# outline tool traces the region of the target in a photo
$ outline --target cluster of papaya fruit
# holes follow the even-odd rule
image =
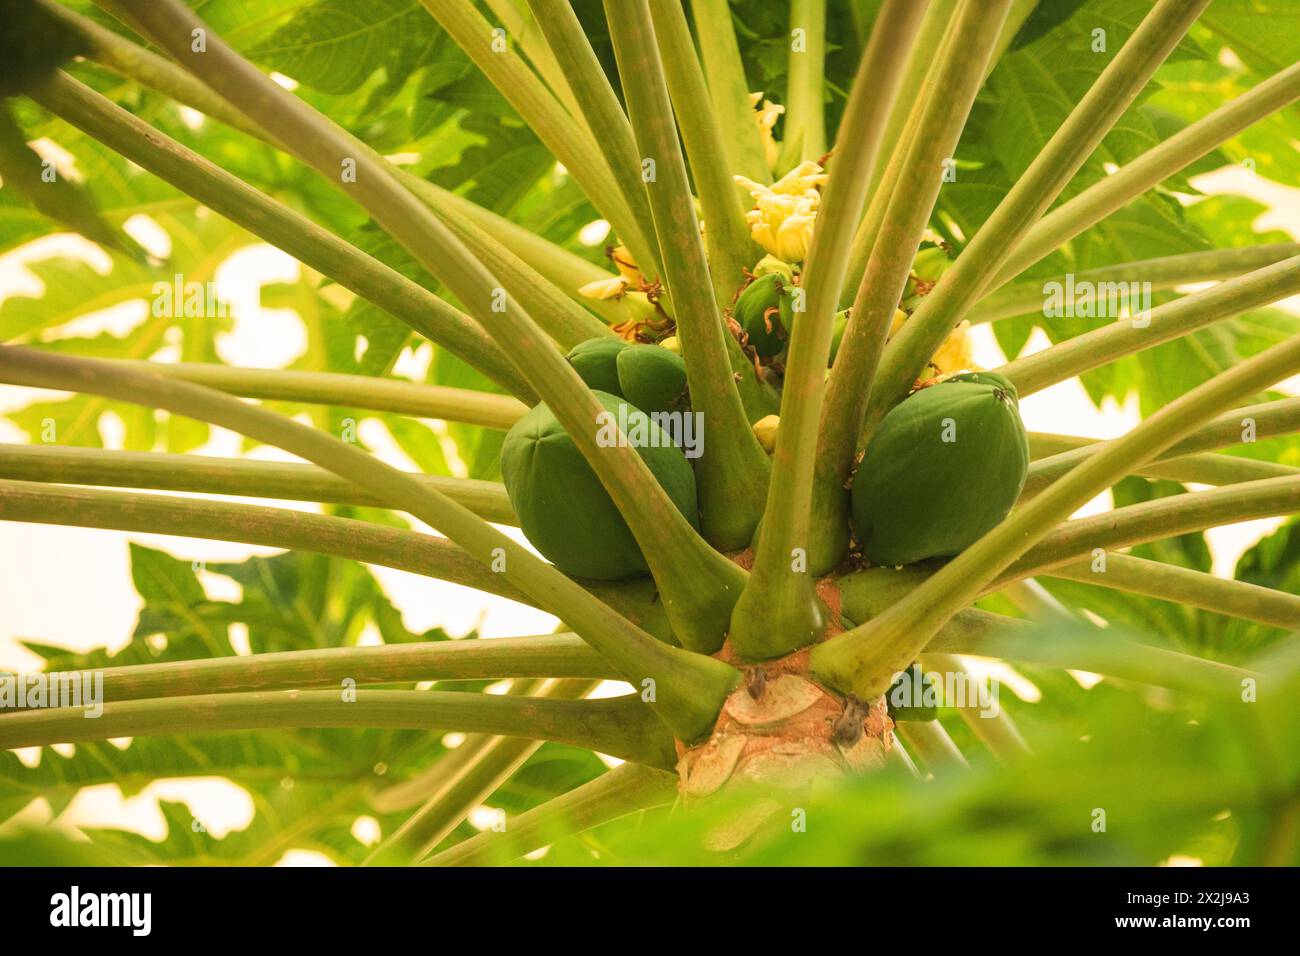
[[[542,403],[526,414],[508,431],[500,453],[503,481],[527,539],[561,570],[578,577],[611,581],[648,572],[645,559],[622,515],[587,460],[548,406]],[[684,452],[660,426],[657,414],[687,411],[689,404],[685,364],[679,354],[659,345],[633,344],[610,335],[584,341],[568,352],[567,359],[615,421],[652,438],[634,445],[635,450],[690,524],[698,529],[698,512],[694,471]]]
[[[958,554],[1002,520],[1018,500],[1028,473],[1028,444],[1013,383],[994,372],[957,374],[919,388],[885,415],[863,453],[850,487],[851,523],[861,555],[876,565],[901,565]],[[503,480],[527,538],[560,569],[578,577],[613,580],[647,572],[647,564],[631,532],[591,466],[550,409],[542,403],[523,417],[507,434],[501,454]],[[661,428],[662,413],[687,412],[691,406],[685,364],[671,336],[654,345],[608,336],[583,341],[566,358],[613,418],[655,436],[635,449],[690,524],[699,527],[695,480],[692,462]],[[764,363],[781,360],[801,306],[799,276],[789,264],[770,255],[761,260],[731,309],[743,343]],[[901,320],[938,280],[950,261],[946,250],[935,244],[919,251],[898,313]],[[760,442],[771,452],[780,420],[770,415],[753,425]],[[847,309],[837,316],[832,360],[848,319]]]
[[[786,352],[796,319],[803,310],[799,284],[800,276],[789,263],[768,254],[753,270],[752,278],[739,295],[732,309],[732,316],[744,337],[743,341],[754,353],[760,363],[780,362]],[[952,261],[944,247],[937,245],[926,245],[918,251],[909,274],[891,335],[939,280]],[[829,362],[834,363],[851,311],[846,308],[835,314]]]
[[[906,283],[900,307],[906,312],[910,313],[920,304],[920,300],[927,294],[944,274],[952,262],[947,251],[942,246],[932,244],[922,246],[915,257]]]
[[[755,268],[752,279],[741,292],[732,308],[732,316],[743,336],[743,343],[752,350],[760,364],[780,363],[786,353],[797,316],[803,311],[802,291],[798,285],[798,278],[791,265],[768,255]],[[830,359],[833,361],[847,325],[849,310],[845,309],[836,314]]]
[[[759,262],[753,273],[753,278],[738,297],[732,309],[733,318],[743,333],[745,342],[761,360],[773,359],[786,350],[795,319],[796,288],[793,268],[789,264],[769,255]]]
[[[624,398],[646,413],[683,411],[689,407],[686,367],[681,355],[661,345],[634,344],[614,337],[601,337],[583,341],[568,353],[567,359],[590,388],[607,392]]]

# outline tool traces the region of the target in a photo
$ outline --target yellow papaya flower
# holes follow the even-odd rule
[[[795,262],[805,259],[810,248],[812,233],[815,222],[816,210],[808,200],[798,202],[765,204],[758,215],[750,217],[752,236],[768,251],[786,261]]]
[[[974,362],[969,332],[970,322],[964,319],[946,338],[931,358],[929,363],[937,369],[939,375],[944,377],[977,367]],[[893,337],[909,317],[907,313],[900,309],[894,314],[889,335]]]
[[[627,247],[622,244],[608,251],[609,257],[615,265],[620,275],[627,280],[628,284],[639,287],[644,283],[643,275]]]
[[[765,162],[770,170],[775,167],[779,157],[779,146],[774,137],[774,127],[778,119],[785,111],[785,107],[763,99],[763,93],[761,91],[748,94],[751,107],[755,109],[755,119],[763,147]]]
[[[618,299],[624,294],[629,283],[628,279],[623,274],[593,281],[584,285],[577,290],[584,297],[601,300]]]
[[[941,375],[948,376],[974,367],[974,363],[969,332],[970,322],[964,319],[946,338],[943,343],[930,360]]]
[[[741,175],[734,176],[735,181],[749,191],[755,202],[754,208],[746,213],[752,236],[768,253],[788,262],[802,261],[807,256],[821,196],[820,188],[826,180],[824,169],[814,161],[804,161],[771,186],[757,183]]]
[[[811,160],[806,160],[797,165],[768,188],[773,192],[780,195],[806,196],[814,192],[819,200],[820,189],[827,181],[828,175],[820,164]]]
[[[892,319],[888,337],[891,338],[896,334],[908,318],[908,313],[901,309],[896,309]]]

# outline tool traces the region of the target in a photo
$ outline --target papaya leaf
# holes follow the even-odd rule
[[[140,175],[139,171],[112,152],[61,124],[41,125],[23,118],[22,122],[28,137],[46,139],[75,158],[71,167],[57,164],[59,176],[77,183],[85,205],[96,210],[99,217],[111,226],[118,226],[132,215],[152,213],[167,208],[168,201],[175,201],[179,193],[152,177]],[[68,230],[67,226],[40,212],[16,190],[10,190],[7,185],[0,195],[0,251],[7,251],[40,236]],[[194,208],[193,200],[184,199],[180,204],[182,208]]]
[[[1300,39],[1293,28],[1295,12],[1293,5],[1285,0],[1217,0],[1200,18],[1200,26],[1226,45],[1243,61],[1259,73],[1272,74],[1300,60]]]
[[[27,827],[0,836],[0,867],[29,866],[44,867],[51,866],[82,867],[123,865],[125,861],[106,848],[67,835],[33,827]]]
[[[22,195],[42,214],[108,249],[114,250],[142,262],[148,257],[133,239],[103,220],[88,193],[75,182],[60,174],[55,163],[45,160],[27,144],[27,136],[4,105],[0,102],[0,177],[13,191]]]
[[[1186,123],[1207,115],[1228,101],[1241,96],[1275,71],[1267,68],[1262,74],[1242,64],[1226,65],[1222,59],[1169,63],[1161,70],[1161,89],[1152,96],[1148,105]],[[1292,106],[1265,117],[1223,145],[1209,158],[1199,161],[1187,173],[1194,174],[1232,163],[1251,162],[1242,172],[1244,179],[1256,173],[1287,185],[1293,176],[1288,169],[1294,150],[1294,143],[1300,136],[1300,115]]]
[[[606,772],[607,766],[591,752],[553,743],[544,743],[528,761],[485,801],[485,805],[504,812],[508,820],[588,782]],[[461,824],[437,849],[447,847],[479,832],[472,824],[467,821]]]
[[[79,743],[70,757],[49,748],[42,748],[38,764],[28,768],[13,752],[0,752],[0,820],[7,819],[35,800],[44,797],[57,817],[82,788],[114,784],[128,797],[156,780],[222,776],[248,784],[277,784],[288,774],[300,775],[304,780],[341,781],[358,770],[338,765],[329,754],[304,746],[283,733],[238,736],[230,735],[206,735],[160,738],[138,737],[123,749],[110,742]]]
[[[1205,572],[1210,570],[1213,561],[1203,533],[1193,532],[1174,538],[1164,539],[1134,547],[1129,551],[1132,555]],[[1114,507],[1119,508],[1164,497],[1186,493],[1189,489],[1173,481],[1151,481],[1136,477],[1128,477],[1112,488]]]
[[[978,228],[1084,94],[1149,9],[1150,5],[1126,0],[1087,0],[1062,22],[1028,40],[1031,30],[1001,59],[992,74],[959,144],[957,181],[944,184],[938,209],[968,237]],[[1188,219],[1178,201],[1157,190],[1134,201],[1027,271],[1027,276],[1049,279],[1103,265],[1211,248],[1207,236]],[[1146,99],[1159,93],[1162,71],[1128,110],[1062,193],[1061,203],[1107,176],[1107,167],[1121,166],[1157,144],[1172,131],[1169,120],[1146,109]],[[1028,315],[997,323],[993,331],[1007,356],[1019,355],[1035,326],[1043,328],[1053,342],[1086,331],[1079,323]],[[1095,401],[1110,395],[1121,400],[1136,384],[1131,367],[1124,375],[1104,370],[1084,378]],[[1184,37],[1165,68],[1206,59],[1195,42]],[[1059,17],[1061,4],[1041,5],[1036,17]]]
[[[387,644],[446,639],[441,630],[412,634],[366,567],[357,563],[294,552],[242,562],[202,565],[136,544],[131,545],[132,578],[144,602],[132,642],[113,654],[102,648],[81,654],[27,640],[25,647],[42,657],[47,671],[64,671],[230,655],[229,625],[244,625],[255,652],[354,644],[370,624]],[[36,767],[27,767],[11,753],[0,755],[0,820],[14,814],[37,796],[45,796],[57,816],[82,787],[115,781],[128,795],[152,780],[170,777],[224,776],[253,791],[258,805],[275,806],[287,780],[315,795],[292,812],[311,817],[313,805],[327,804],[325,795],[385,773],[402,780],[443,751],[436,733],[365,729],[303,730],[282,733],[134,739],[124,750],[107,743],[79,744],[70,757],[45,748]],[[208,600],[198,577],[199,569],[222,574],[239,584],[242,594],[238,602]],[[363,785],[341,816],[322,819],[321,826],[352,822],[362,811]],[[153,859],[186,860],[191,850],[164,842]],[[141,850],[134,837],[95,835],[112,848]],[[299,826],[282,815],[269,824],[275,832]],[[328,784],[323,790],[309,787],[314,780]],[[250,844],[230,843],[248,854]],[[474,690],[482,681],[459,685]]]
[[[401,449],[424,474],[451,475],[453,471],[446,457],[441,438],[428,423],[396,416],[384,416],[383,420],[386,428]]]
[[[5,417],[30,437],[33,442],[68,444],[97,448],[105,447],[97,424],[106,413],[113,413],[124,427],[123,447],[128,450],[150,450],[157,445],[158,423],[153,411],[129,403],[98,400],[92,396],[78,395],[68,399],[35,402],[18,411],[7,413]]]
[[[355,93],[378,71],[384,71],[384,83],[370,92],[369,109],[377,109],[394,96],[416,68],[432,60],[436,51],[445,53],[425,9],[415,0],[374,0],[366,6],[365,16],[359,16],[357,6],[349,0],[320,0],[300,7],[291,18],[264,41],[244,50],[249,57],[322,92],[338,95]]]
[[[1244,553],[1236,565],[1234,577],[1239,580],[1292,593],[1300,593],[1300,524],[1293,520],[1284,524],[1271,534],[1266,536]]]
[[[504,432],[449,421],[446,425],[447,436],[455,443],[458,456],[467,468],[466,478],[500,481],[500,450],[505,437]],[[444,351],[439,351],[435,356],[430,371],[430,380],[444,385],[487,391],[499,391],[498,387],[479,372]]]
[[[0,36],[0,62],[4,62],[4,71],[0,75],[0,98],[19,95],[32,83],[39,81],[68,60],[85,52],[82,42],[47,12],[29,0],[6,0],[0,8],[6,28]]]

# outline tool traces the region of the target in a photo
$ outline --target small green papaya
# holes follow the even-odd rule
[[[794,281],[792,265],[770,254],[763,257],[755,266],[752,274],[757,278],[767,274],[778,274],[786,286],[792,285]]]
[[[942,247],[932,246],[921,249],[917,254],[910,271],[916,278],[928,282],[937,282],[952,264],[947,252]]]
[[[788,348],[790,335],[793,331],[796,318],[796,295],[800,296],[800,310],[803,306],[802,299],[802,291],[792,292],[791,287],[787,287],[779,299],[778,317],[784,336],[781,342],[781,350]]]
[[[905,287],[903,297],[903,306],[910,311],[914,309],[921,299],[938,281],[953,263],[944,249],[937,246],[928,246],[919,250],[914,259]]]
[[[615,580],[648,572],[646,561],[622,515],[576,444],[544,403],[527,412],[507,433],[501,449],[501,471],[506,490],[526,538],[559,569],[573,576],[602,580]],[[616,424],[626,423],[626,431],[652,437],[635,448],[674,503],[695,528],[698,524],[695,476],[691,464],[666,434],[644,413],[611,393],[593,392]]]
[[[1010,394],[1016,401],[1018,406],[1018,392],[1014,384],[1005,376],[993,371],[978,371],[954,375],[944,380],[941,384],[964,382],[969,382],[992,385],[1002,389]]]
[[[565,357],[589,388],[624,397],[620,387],[616,364],[618,355],[629,347],[629,343],[613,336],[603,336],[586,340],[573,347]]]
[[[746,333],[749,343],[761,357],[768,358],[778,355],[786,346],[788,338],[788,327],[782,323],[790,298],[785,291],[781,276],[776,273],[767,273],[753,280],[742,292],[733,309],[733,317]]]
[[[828,366],[833,363],[836,357],[846,330],[850,315],[851,309],[847,308],[838,312],[834,315],[832,342],[828,362]]]
[[[656,345],[635,345],[622,350],[616,357],[617,374],[622,396],[646,413],[679,411],[688,405],[686,365],[683,358],[678,354]]]
[[[759,443],[766,453],[770,455],[774,453],[780,426],[780,420],[778,415],[767,415],[753,424],[752,428]]]
[[[889,716],[895,721],[932,721],[938,718],[939,689],[933,675],[923,673],[919,665],[915,663],[896,676],[885,696]]]
[[[958,554],[1001,521],[1017,501],[1026,479],[1029,457],[1027,437],[1013,395],[997,385],[966,381],[941,384],[917,391],[895,407],[883,418],[864,454],[853,483],[851,497],[853,526],[865,556],[877,565],[900,565]]]

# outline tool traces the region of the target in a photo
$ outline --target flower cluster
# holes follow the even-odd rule
[[[810,248],[812,233],[821,197],[821,187],[827,179],[824,169],[816,162],[805,160],[769,187],[738,175],[733,179],[749,191],[754,200],[754,207],[746,215],[753,238],[771,254],[787,262],[803,261]]]
[[[963,319],[946,338],[928,362],[936,371],[936,377],[945,377],[967,370],[978,368],[974,362],[969,332],[970,322]],[[889,334],[891,338],[895,335],[909,317],[907,313],[900,309],[895,312]]]
[[[617,299],[623,296],[629,287],[638,291],[644,284],[644,278],[626,246],[621,245],[606,251],[618,270],[618,275],[593,281],[579,288],[578,293],[585,297],[600,300]]]

